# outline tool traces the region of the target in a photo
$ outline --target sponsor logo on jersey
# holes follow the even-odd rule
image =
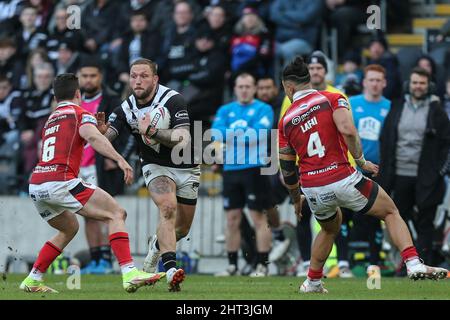
[[[57,171],[58,165],[52,165],[48,166],[36,166],[33,172],[34,173],[40,173],[55,172]]]
[[[349,105],[346,99],[345,98],[342,98],[338,99],[338,107],[343,107],[349,109]]]
[[[97,121],[95,117],[89,114],[83,114],[82,117],[81,122],[82,124],[87,123],[91,123],[95,125],[97,125]]]
[[[357,109],[356,107],[355,112],[359,112],[360,113],[364,112],[364,110],[361,106],[357,106]]]
[[[185,110],[180,110],[182,111],[178,111],[175,115],[175,118],[180,119],[189,119],[189,116],[187,111]]]
[[[151,126],[154,127],[156,127],[157,123],[158,125],[159,119],[163,116],[159,113],[156,113],[151,122]]]
[[[270,121],[268,117],[266,116],[265,116],[260,120],[260,124],[262,124],[264,126],[269,127],[270,125]]]
[[[111,113],[108,119],[108,122],[114,122],[116,119],[117,118],[117,114],[115,113]]]
[[[317,170],[307,172],[307,175],[312,176],[310,175],[322,174],[329,171],[333,170],[338,169],[338,164],[334,163],[333,164],[325,168],[324,168]]]
[[[293,125],[297,125],[299,124],[301,120],[300,116],[297,116],[292,119],[292,123]]]

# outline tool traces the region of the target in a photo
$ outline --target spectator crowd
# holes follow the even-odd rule
[[[51,85],[55,76],[62,73],[79,73],[82,68],[98,66],[102,79],[92,94],[85,88],[86,97],[91,98],[101,91],[108,94],[108,101],[118,102],[129,93],[129,64],[141,57],[157,62],[160,82],[181,93],[189,105],[191,121],[202,121],[205,129],[212,126],[215,115],[221,106],[231,101],[235,80],[244,73],[259,100],[267,102],[272,114],[269,127],[274,127],[289,103],[280,90],[279,75],[284,65],[298,55],[307,57],[313,87],[319,90],[336,90],[348,96],[368,160],[381,165],[380,184],[391,192],[404,218],[415,222],[419,250],[428,261],[433,260],[431,247],[435,236],[433,223],[434,213],[445,192],[444,177],[450,168],[447,151],[450,141],[448,119],[442,117],[450,112],[450,80],[446,80],[445,68],[425,53],[418,58],[413,68],[402,77],[399,60],[382,33],[360,33],[358,26],[365,23],[367,6],[378,1],[334,0],[125,0],[0,0],[0,163],[0,194],[26,194],[29,176],[38,159],[40,133],[48,116],[54,107]],[[372,264],[378,264],[382,233],[379,223],[369,220],[360,223],[370,225]],[[388,14],[397,17],[388,22],[388,29],[402,27],[408,23],[408,9],[388,1]],[[298,224],[299,244],[307,269],[310,252],[311,232],[308,224]],[[329,52],[324,46],[324,30],[337,29],[337,61],[332,61],[320,51]],[[341,268],[348,268],[346,245],[346,222],[339,240]],[[258,243],[259,263],[268,259],[268,245]],[[260,207],[256,210],[270,209],[271,204]],[[237,224],[232,226],[235,233],[239,233]],[[127,141],[123,141],[123,149],[127,148]]]

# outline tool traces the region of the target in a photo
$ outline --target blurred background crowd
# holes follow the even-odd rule
[[[425,92],[428,96],[427,105],[436,102],[450,114],[450,5],[444,1],[409,0],[376,1],[366,0],[133,0],[0,0],[0,194],[27,195],[29,175],[38,158],[40,132],[54,105],[51,88],[53,78],[60,73],[70,72],[79,73],[84,102],[97,101],[101,92],[104,110],[113,110],[128,93],[129,65],[140,56],[158,62],[160,82],[182,93],[189,106],[191,121],[203,121],[203,128],[211,127],[218,108],[233,99],[234,79],[243,72],[253,75],[258,82],[256,96],[273,107],[275,126],[282,110],[284,95],[280,87],[280,73],[284,65],[297,55],[308,56],[313,83],[318,89],[339,90],[349,97],[354,112],[365,103],[359,99],[380,95],[386,108],[383,121],[392,103],[403,103],[412,92],[410,82],[414,74],[428,79]],[[118,170],[114,163],[99,159],[96,164],[99,184],[112,194],[134,193],[141,185],[126,191],[117,180]],[[432,203],[433,209],[426,211],[426,221],[418,232],[429,241],[433,234],[433,218],[442,196]],[[212,183],[217,176],[206,171],[202,183],[203,193],[214,196],[218,192]],[[384,84],[370,88],[362,79],[382,73]],[[132,158],[134,153],[133,143],[125,140],[118,143],[121,152]],[[422,209],[420,199],[415,203],[405,205],[408,210],[418,212]],[[373,12],[380,15],[374,17],[375,29],[367,22]],[[423,118],[423,131],[428,133],[427,119]],[[441,229],[437,239],[442,246],[443,238]],[[368,12],[367,7],[376,5],[377,10]],[[447,174],[446,168],[438,168],[443,176]],[[377,137],[368,139],[379,141],[381,130]],[[393,170],[390,175],[403,175]],[[410,130],[417,124],[410,121]],[[415,184],[409,180],[402,185]]]

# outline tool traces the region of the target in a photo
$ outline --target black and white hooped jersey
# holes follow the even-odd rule
[[[176,91],[159,84],[153,99],[144,105],[138,104],[134,95],[130,95],[127,99],[123,101],[119,107],[115,108],[109,117],[110,128],[114,130],[119,134],[124,130],[129,130],[136,140],[138,145],[139,155],[143,164],[156,164],[164,166],[180,168],[189,168],[197,166],[191,160],[190,163],[175,164],[172,160],[171,155],[172,149],[159,143],[154,145],[147,144],[143,136],[139,134],[138,127],[138,118],[142,118],[144,114],[159,106],[164,106],[169,110],[170,116],[170,124],[169,129],[174,129],[183,126],[190,126],[190,121],[186,103],[183,97]],[[191,145],[191,154],[193,154],[192,143]]]

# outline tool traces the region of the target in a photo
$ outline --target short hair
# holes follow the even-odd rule
[[[79,69],[80,71],[83,67],[84,68],[88,67],[97,68],[101,74],[102,72],[102,66],[100,61],[93,56],[85,56],[81,61],[81,63]]]
[[[31,10],[35,11],[36,14],[38,11],[38,9],[37,8],[33,6],[28,4],[28,5],[25,6],[21,9],[20,14],[21,14],[26,10],[32,9]]]
[[[47,71],[51,73],[52,75],[52,77],[55,73],[55,72],[54,68],[52,64],[48,62],[45,62],[38,65],[34,68],[34,74],[36,74],[41,71]]]
[[[145,20],[148,21],[148,17],[146,13],[142,10],[140,9],[138,10],[133,10],[130,15],[130,17],[140,16],[144,16]]]
[[[377,72],[382,73],[385,78],[386,74],[386,71],[384,67],[378,64],[368,64],[364,69],[364,77],[368,75],[366,74],[370,71],[374,71]]]
[[[53,88],[55,99],[58,101],[74,99],[77,90],[79,90],[79,84],[78,79],[75,74],[71,73],[66,73],[58,75],[54,80],[53,83]]]
[[[298,85],[298,84],[309,83],[310,81],[310,75],[309,71],[308,66],[305,62],[301,56],[298,56],[286,66],[283,71],[282,76],[283,81],[291,81]]]
[[[410,78],[412,74],[417,74],[424,77],[427,77],[428,82],[432,81],[431,80],[431,75],[428,71],[423,68],[419,67],[414,67],[411,72],[410,74]]]
[[[3,38],[1,39],[0,40],[0,48],[8,48],[10,47],[17,48],[16,44],[14,40],[10,38]]]
[[[271,80],[276,87],[276,83],[274,78],[268,75],[264,75],[266,76],[262,76],[257,79],[257,83],[258,82],[261,80]]]
[[[4,82],[8,82],[11,86],[12,82],[11,84],[11,79],[4,74],[0,74],[0,83]]]
[[[236,83],[238,78],[252,77],[250,78],[252,78],[255,85],[256,85],[256,80],[255,76],[250,73],[246,72],[241,72],[243,73],[238,74],[236,77],[234,82]]]
[[[130,71],[132,67],[136,65],[140,65],[145,64],[143,65],[148,65],[154,74],[156,75],[158,70],[158,65],[154,62],[151,60],[143,58],[140,58],[136,60],[130,65]]]

